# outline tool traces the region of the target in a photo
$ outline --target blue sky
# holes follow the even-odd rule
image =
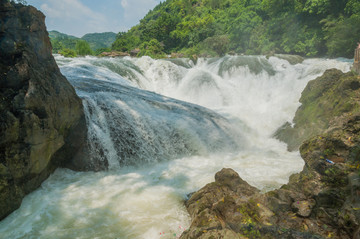
[[[42,11],[46,17],[47,30],[56,30],[68,34],[80,37],[87,33],[100,32],[106,32],[111,31],[116,33],[120,31],[125,31],[129,29],[140,22],[138,21],[143,18],[149,10],[153,9],[162,0],[27,0],[28,4],[33,6]]]

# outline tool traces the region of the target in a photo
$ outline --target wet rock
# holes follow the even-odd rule
[[[172,52],[171,54],[171,58],[183,58],[186,56],[182,53]]]
[[[344,74],[336,70],[330,70],[316,80],[309,83],[303,93],[302,100],[303,105],[297,112],[299,126],[294,128],[298,133],[293,135],[298,136],[296,145],[303,136],[305,140],[300,147],[300,153],[305,163],[302,171],[291,176],[288,184],[284,185],[279,189],[262,194],[242,180],[235,172],[229,169],[224,169],[216,174],[216,179],[214,183],[209,184],[194,194],[186,205],[193,220],[190,228],[182,238],[197,238],[187,236],[198,229],[199,224],[195,219],[203,212],[204,219],[201,229],[206,229],[208,234],[211,230],[222,231],[228,228],[238,235],[250,238],[331,238],[344,239],[359,238],[360,214],[360,113],[358,100],[360,96],[360,92],[354,82],[358,82],[358,78],[351,73]],[[206,220],[215,220],[216,224],[207,225]],[[203,211],[198,208],[207,209]],[[324,106],[327,110],[321,109]]]
[[[254,187],[250,185],[245,181],[240,178],[239,174],[232,169],[228,168],[225,168],[215,174],[215,183],[216,183],[222,186],[229,187],[229,189],[235,192],[240,195],[247,196],[247,197],[252,195],[259,191],[259,190]]]
[[[357,231],[354,233],[353,238],[354,239],[360,239],[360,226]]]
[[[68,163],[83,145],[86,137],[86,126],[81,99],[76,96],[74,89],[61,74],[51,52],[51,46],[44,22],[45,16],[34,8],[12,3],[8,1],[0,0],[0,135],[0,219],[2,219],[14,210],[18,208],[24,196],[38,187],[58,166]]]
[[[131,55],[126,52],[112,51],[110,52],[104,52],[99,55],[101,57],[120,57],[129,56]]]
[[[130,56],[135,57],[140,53],[140,48],[136,48],[130,51]]]
[[[275,134],[275,137],[287,143],[289,151],[297,150],[304,141],[318,134],[322,134],[332,125],[332,121],[346,113],[353,114],[359,111],[359,104],[354,100],[360,93],[360,89],[356,86],[360,83],[360,79],[351,72],[343,74],[340,70],[332,69],[326,71],[323,75],[312,81],[310,81],[302,93],[300,100],[302,106],[297,110],[294,120],[293,118],[294,127],[289,123],[284,124]]]
[[[294,55],[280,54],[274,54],[274,56],[280,59],[283,59],[287,61],[292,65],[294,65],[302,63],[304,60],[304,58],[298,55]]]
[[[303,201],[297,201],[292,204],[292,208],[294,212],[295,211],[298,216],[305,217],[309,217],[312,211],[312,209],[316,203],[315,200],[305,200]]]

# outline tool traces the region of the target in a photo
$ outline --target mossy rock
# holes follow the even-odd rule
[[[298,149],[302,142],[312,137],[325,132],[331,125],[333,119],[344,114],[355,114],[360,111],[360,107],[357,100],[360,96],[360,79],[351,72],[347,73],[342,73],[340,70],[332,69],[326,71],[322,76],[312,81],[310,81],[302,93],[300,100],[302,104],[297,111],[293,120],[294,126],[287,122],[275,133],[275,137],[287,143],[289,151],[293,151]]]

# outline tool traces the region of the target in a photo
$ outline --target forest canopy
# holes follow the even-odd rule
[[[49,35],[52,45],[53,53],[59,53],[65,56],[70,57],[76,57],[77,55],[81,56],[88,55],[93,55],[93,54],[97,55],[105,51],[109,51],[112,44],[116,38],[116,34],[112,32],[96,33],[91,33],[87,34],[80,38],[55,31],[49,31]]]
[[[223,55],[230,52],[249,54],[265,54],[278,53],[297,54],[305,56],[353,57],[353,52],[360,37],[360,1],[356,0],[167,0],[158,5],[152,10],[135,26],[128,31],[119,33],[116,40],[112,46],[113,50],[125,51],[129,52],[134,49],[139,48],[141,54],[147,54],[160,57],[173,52],[181,52],[188,56],[193,54],[204,55]]]

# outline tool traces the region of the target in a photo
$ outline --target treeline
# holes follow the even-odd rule
[[[112,45],[112,50],[128,52],[138,48],[138,56],[147,55],[154,57],[162,57],[173,52],[182,53],[187,56],[196,55],[223,55],[227,53],[264,54],[278,53],[297,54],[305,56],[353,57],[353,53],[357,43],[360,39],[360,0],[354,0],[167,0],[158,5],[152,10],[135,26],[128,31],[119,33],[116,40]]]
[[[67,57],[72,57],[90,55],[98,55],[103,52],[107,51],[111,51],[110,46],[114,42],[116,38],[116,34],[111,32],[101,33],[93,33],[84,35],[82,38],[79,38],[69,35],[55,31],[50,31],[49,33],[50,41],[51,39],[53,53],[57,53],[63,55]]]

